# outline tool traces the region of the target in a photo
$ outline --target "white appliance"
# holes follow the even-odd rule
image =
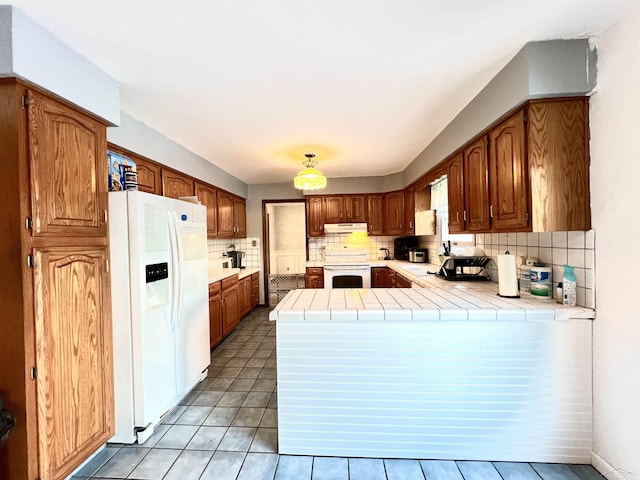
[[[142,443],[150,436],[162,417],[167,413],[198,383],[205,378],[210,361],[209,338],[207,240],[206,225],[206,206],[135,191],[109,193],[111,272],[115,383],[115,435],[109,441],[121,443]]]
[[[371,272],[369,258],[369,249],[347,245],[328,245],[325,249],[324,274],[324,288],[328,289],[333,288],[371,288]]]

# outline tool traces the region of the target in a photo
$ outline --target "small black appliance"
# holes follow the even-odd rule
[[[402,260],[409,261],[409,249],[418,247],[418,237],[399,237],[394,240],[394,259],[398,260]]]

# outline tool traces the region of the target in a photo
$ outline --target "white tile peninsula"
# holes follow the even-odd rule
[[[425,287],[413,289],[317,289],[291,291],[269,315],[277,324],[278,415],[279,454],[404,458],[579,463],[590,463],[592,448],[591,344],[593,309],[562,306],[551,301],[532,298],[504,299],[497,296],[497,283],[451,283],[416,270],[412,273],[389,261],[390,266]]]

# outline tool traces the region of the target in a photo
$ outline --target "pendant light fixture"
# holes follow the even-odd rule
[[[325,188],[327,185],[327,177],[315,168],[317,163],[314,159],[316,154],[312,153],[305,153],[306,161],[303,162],[306,168],[299,172],[294,179],[294,185],[296,189],[305,190],[315,190]]]

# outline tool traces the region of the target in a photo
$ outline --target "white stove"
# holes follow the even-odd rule
[[[325,248],[324,275],[324,287],[328,289],[331,288],[371,288],[371,277],[369,257],[369,249],[347,245],[330,245]]]

